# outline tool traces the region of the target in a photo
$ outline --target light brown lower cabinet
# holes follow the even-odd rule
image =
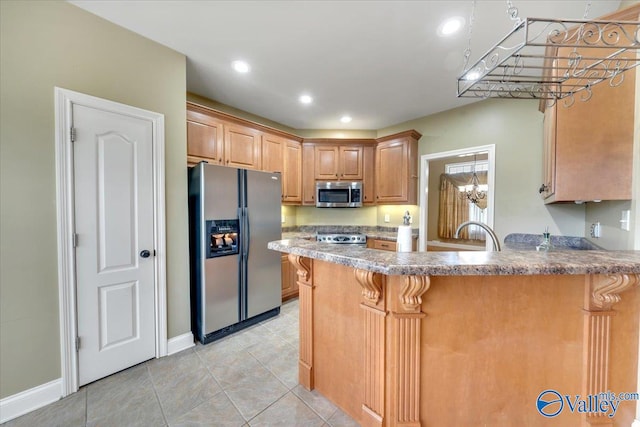
[[[381,250],[393,251],[397,251],[397,242],[393,241],[378,239],[367,239],[367,248],[371,248]],[[412,251],[417,251],[417,237],[412,239]]]
[[[283,302],[290,299],[298,297],[297,271],[295,267],[289,262],[287,254],[283,254],[281,258],[281,268],[282,300]]]

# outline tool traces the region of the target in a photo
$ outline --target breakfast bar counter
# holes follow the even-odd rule
[[[596,407],[580,404],[601,393],[637,392],[640,303],[640,251],[585,251],[423,252],[399,253],[295,239],[270,242],[268,248],[288,254],[290,262],[297,268],[300,293],[300,334],[299,381],[308,389],[316,389],[364,426],[535,426],[630,425],[634,419],[636,400],[619,401]],[[562,396],[554,404],[552,396]]]

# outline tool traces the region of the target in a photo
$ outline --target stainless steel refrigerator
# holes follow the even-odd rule
[[[281,303],[281,254],[267,249],[267,242],[281,239],[281,179],[280,174],[218,166],[201,162],[189,170],[190,243],[192,330],[198,340],[205,344],[265,319],[279,314]]]

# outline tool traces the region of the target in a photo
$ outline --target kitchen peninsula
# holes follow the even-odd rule
[[[396,253],[351,246],[339,246],[296,239],[269,242],[269,249],[287,253],[290,261],[297,267],[300,292],[300,332],[299,381],[307,389],[316,389],[364,426],[529,426],[630,425],[634,417],[636,401],[621,401],[615,412],[578,413],[565,404],[556,416],[548,418],[538,413],[537,398],[546,390],[584,399],[601,392],[637,392],[638,343],[640,304],[640,251],[586,251],[426,252]]]

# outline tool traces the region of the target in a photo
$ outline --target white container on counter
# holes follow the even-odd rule
[[[398,227],[397,244],[397,252],[412,252],[412,227],[409,225],[402,225]]]

